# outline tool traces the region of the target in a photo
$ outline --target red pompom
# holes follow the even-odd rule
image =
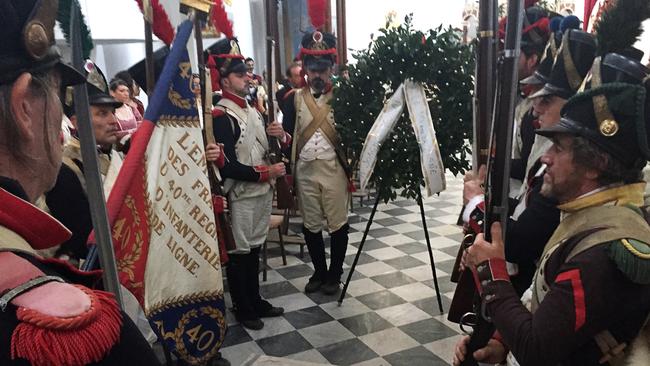
[[[320,30],[326,23],[326,13],[327,0],[308,0],[308,11],[313,27]]]

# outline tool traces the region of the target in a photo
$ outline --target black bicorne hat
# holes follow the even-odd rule
[[[0,5],[0,34],[4,35],[0,46],[0,84],[11,83],[23,72],[37,73],[46,71],[55,67],[61,72],[61,84],[64,86],[84,83],[83,75],[70,66],[62,62],[60,52],[55,45],[54,30],[55,21],[58,9],[58,0],[1,0]]]
[[[122,107],[123,103],[118,101],[110,95],[107,81],[101,69],[95,65],[92,61],[87,60],[84,66],[84,68],[87,73],[86,79],[88,94],[89,104],[97,106],[109,106],[115,108]],[[66,89],[66,95],[64,107],[65,114],[69,117],[76,113],[74,108],[73,89],[71,86]]]
[[[561,37],[559,40],[555,37],[550,37],[538,66],[532,75],[520,81],[520,84],[529,85],[536,85],[545,84],[548,80],[559,46],[561,42]]]
[[[592,64],[595,57],[596,47],[595,37],[589,33],[574,29],[569,29],[564,34],[553,65],[548,80],[542,89],[530,96],[532,98],[548,95],[555,95],[565,99],[568,99],[576,93],[580,87]]]
[[[301,42],[301,49],[298,56],[303,62],[303,67],[308,70],[321,71],[334,66],[337,62],[336,37],[332,34],[316,30],[316,31],[304,35]]]
[[[146,69],[146,59],[143,59],[137,63],[129,68],[128,71],[135,81],[145,93],[150,94],[150,91],[147,90]],[[166,58],[169,55],[170,51],[169,47],[165,46],[153,52],[154,68],[154,80],[158,80],[162,71]]]
[[[648,70],[637,60],[613,52],[601,57],[597,57],[590,72],[585,79],[580,92],[568,101],[561,112],[562,117],[559,123],[552,127],[538,130],[537,133],[549,137],[558,133],[566,133],[581,136],[591,141],[616,159],[628,168],[642,168],[650,157],[649,139],[650,121],[648,114],[647,82]]]
[[[521,41],[520,45],[521,49],[535,49],[541,52],[548,41],[549,37],[549,15],[547,11],[537,6],[532,6],[525,9],[525,16],[523,20],[522,29]],[[503,17],[499,22],[499,28],[498,32],[501,45],[505,37],[507,17]]]

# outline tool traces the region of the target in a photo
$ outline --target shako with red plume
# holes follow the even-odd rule
[[[245,73],[247,70],[244,61],[245,57],[241,54],[238,42],[234,35],[233,25],[227,14],[222,0],[215,0],[211,11],[210,18],[215,28],[221,32],[225,37],[211,46],[205,51],[206,63],[210,70],[213,91],[220,90],[220,79],[227,76],[231,73]]]
[[[337,62],[336,37],[332,34],[322,30],[326,22],[327,6],[327,0],[308,0],[308,13],[310,17],[314,31],[306,33],[303,37],[301,43],[301,48],[297,58],[303,60],[303,67],[308,70],[321,71],[331,67]]]

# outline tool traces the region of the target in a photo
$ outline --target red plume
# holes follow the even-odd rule
[[[168,15],[163,7],[158,0],[151,0],[152,7],[153,11],[152,32],[161,40],[169,47],[173,41],[175,33],[170,21]],[[142,0],[136,0],[137,3],[141,11],[143,11],[143,7]]]
[[[233,39],[234,37],[233,24],[228,17],[222,0],[215,0],[215,1],[212,7],[211,16],[211,21],[213,25],[229,39]]]
[[[321,29],[325,25],[326,21],[326,12],[327,0],[308,0],[308,13],[310,17],[313,27],[317,29]]]

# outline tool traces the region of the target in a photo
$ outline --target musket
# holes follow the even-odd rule
[[[502,240],[505,241],[509,211],[508,206],[508,199],[514,113],[518,89],[518,62],[520,54],[520,47],[523,17],[523,0],[508,0],[508,16],[503,54],[499,56],[498,69],[498,84],[491,130],[491,137],[489,147],[489,158],[487,162],[487,174],[485,182],[485,215],[483,225],[483,232],[487,241],[491,241],[491,225],[497,221],[502,223]],[[495,328],[490,318],[470,270],[466,269],[462,273],[456,292],[467,293],[466,287],[474,287],[474,299],[471,310],[461,317],[460,322],[462,331],[466,325],[472,328],[463,366],[470,366],[479,365],[473,357],[473,352],[484,347],[493,335]],[[452,308],[456,298],[455,292]]]
[[[216,144],[213,128],[212,111],[212,90],[211,79],[209,73],[205,66],[201,26],[201,19],[207,20],[207,13],[202,11],[206,8],[194,7],[194,4],[189,5],[181,2],[181,11],[186,11],[189,17],[194,22],[194,31],[196,43],[201,90],[203,94],[200,107],[200,113],[203,113],[203,136],[205,144]],[[224,255],[227,251],[236,249],[236,245],[229,215],[224,211],[220,212],[214,211],[219,245],[226,249],[221,251]],[[228,198],[222,188],[223,184],[218,173],[218,169],[214,163],[208,162],[208,175],[214,206],[215,196],[220,196],[225,202]],[[221,258],[222,263],[226,261],[225,258]]]
[[[105,290],[113,293],[118,303],[122,309],[122,300],[112,239],[107,215],[102,181],[98,162],[97,147],[91,122],[87,84],[74,85],[74,102],[78,125],[78,130],[81,147],[81,153],[84,166],[84,175],[86,183],[86,192],[88,199],[100,264],[103,271],[103,286]],[[73,65],[78,70],[83,70],[85,62],[83,56],[82,49],[80,19],[80,10],[72,1],[71,6],[71,22],[70,29]]]
[[[487,164],[488,156],[488,146],[490,138],[490,130],[494,108],[494,94],[496,87],[496,69],[498,42],[497,32],[498,28],[498,21],[497,17],[498,5],[496,0],[479,0],[479,21],[477,33],[478,41],[476,52],[475,87],[473,99],[473,124],[472,167],[476,172],[481,165]],[[464,251],[473,241],[475,233],[466,232],[458,252],[451,276],[451,282],[458,282],[460,275],[460,262]]]
[[[277,28],[277,0],[266,0],[267,38],[267,71],[269,75],[267,79],[268,101],[268,106],[267,110],[269,123],[276,121],[278,107],[275,99],[276,71],[275,66],[276,50]],[[293,209],[295,202],[291,185],[289,185],[285,176],[276,178],[277,207],[280,209]],[[287,163],[283,154],[280,142],[278,137],[268,136],[270,153],[267,155],[272,164],[281,163]]]

